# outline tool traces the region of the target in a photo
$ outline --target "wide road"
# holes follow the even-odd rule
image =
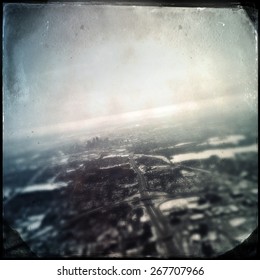
[[[156,231],[158,237],[157,241],[164,252],[164,257],[174,256],[178,256],[179,250],[173,239],[173,233],[168,223],[165,218],[162,214],[160,210],[155,207],[150,196],[148,192],[148,184],[144,176],[138,167],[133,157],[133,154],[129,154],[129,159],[130,163],[134,170],[137,174],[139,183],[139,188],[142,200],[146,208],[147,212],[154,227]]]

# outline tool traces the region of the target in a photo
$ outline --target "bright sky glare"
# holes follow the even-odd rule
[[[178,104],[182,102],[191,102],[207,98],[213,98],[225,95],[242,94],[255,103],[257,96],[257,38],[252,24],[243,9],[237,9],[142,7],[99,5],[61,5],[57,4],[47,5],[17,5],[9,4],[4,7],[3,46],[4,115],[5,131],[9,134],[16,130],[57,124]]]

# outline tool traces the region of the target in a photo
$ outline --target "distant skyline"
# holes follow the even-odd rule
[[[250,21],[243,9],[216,9],[210,8],[202,9],[190,8],[144,7],[66,4],[36,5],[19,5],[10,4],[4,6],[3,39],[4,124],[6,132],[11,133],[18,129],[26,129],[63,123],[165,106],[234,94],[241,94],[254,103],[257,98],[257,36]]]

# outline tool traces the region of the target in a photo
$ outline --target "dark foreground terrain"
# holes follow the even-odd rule
[[[36,145],[29,145],[26,141],[6,146],[4,157],[4,187],[3,191],[4,217],[10,226],[18,232],[32,254],[38,257],[106,257],[110,258],[141,257],[166,258],[170,257],[209,258],[216,257],[233,249],[244,241],[257,228],[258,206],[258,166],[257,133],[255,115],[226,113],[225,117],[216,114],[201,115],[196,118],[189,116],[178,121],[172,116],[143,120],[133,123],[120,125],[88,135],[83,131],[70,137],[66,135],[59,135],[59,141],[49,141],[47,146],[42,145],[44,139],[31,140]],[[9,253],[12,249],[7,241],[3,244]]]

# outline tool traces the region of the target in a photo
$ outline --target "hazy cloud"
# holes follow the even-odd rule
[[[256,39],[253,27],[243,10],[239,9],[196,9],[143,7],[79,5],[11,5],[5,5],[4,14],[4,103],[5,125],[8,130],[66,122],[106,115],[174,104],[182,102],[229,94],[244,94],[248,99],[256,101],[257,91],[257,58]]]

